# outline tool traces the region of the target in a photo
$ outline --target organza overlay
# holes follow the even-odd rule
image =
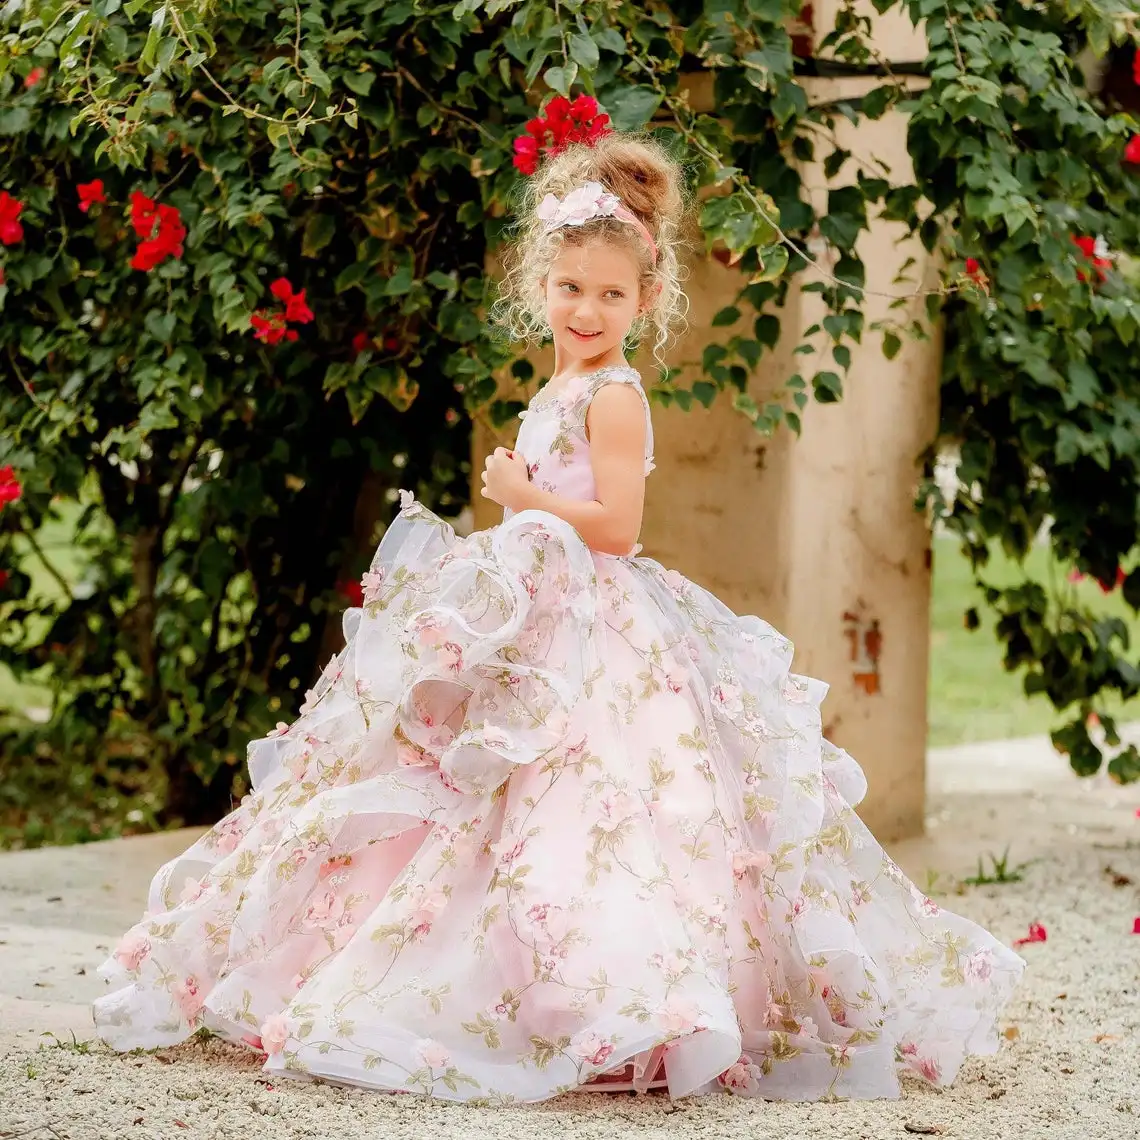
[[[597,555],[558,517],[527,510],[466,539],[409,496],[364,577],[364,605],[345,614],[345,648],[328,665],[294,721],[248,746],[252,790],[236,810],[155,876],[146,912],[102,969],[111,989],[93,1008],[99,1034],[117,1050],[175,1044],[202,1027],[266,1052],[268,1073],[494,1103],[543,1100],[629,1063],[641,1088],[662,1062],[671,1095],[713,1091],[802,1100],[898,1096],[900,1071],[945,1085],[967,1055],[996,1049],[995,1021],[1022,972],[1022,959],[974,924],[941,908],[910,883],[853,812],[866,787],[857,763],[821,736],[822,682],[791,673],[792,644],[759,617],[738,617],[698,585],[646,558]],[[632,369],[603,369],[532,400],[516,443],[538,485],[583,499],[594,495],[585,420],[591,397],[605,384],[641,385]]]

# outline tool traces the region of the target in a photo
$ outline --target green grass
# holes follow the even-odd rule
[[[968,562],[959,553],[956,540],[945,538],[935,540],[928,709],[930,745],[937,746],[1048,733],[1065,719],[1056,714],[1044,696],[1026,697],[1022,689],[1023,675],[1007,673],[1001,665],[1002,649],[994,634],[995,620],[974,584]],[[1071,590],[1094,610],[1123,617],[1130,627],[1133,647],[1140,644],[1140,620],[1127,608],[1118,590],[1106,597],[1091,578],[1074,585],[1065,581],[1069,569],[1052,561],[1048,547],[1034,547],[1023,567],[997,552],[984,572],[986,580],[996,586],[1014,585],[1029,575],[1056,588]],[[1103,701],[1105,711],[1125,719],[1140,719],[1140,701],[1128,707],[1119,698]],[[969,607],[977,606],[982,625],[972,632],[965,628],[963,617]]]

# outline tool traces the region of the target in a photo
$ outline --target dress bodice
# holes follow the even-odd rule
[[[540,489],[578,500],[594,499],[596,492],[586,428],[587,413],[594,396],[602,387],[617,383],[633,386],[641,397],[646,417],[645,474],[653,470],[653,434],[648,402],[641,386],[639,373],[630,367],[612,366],[576,377],[557,390],[543,388],[532,399],[528,407],[520,416],[523,421],[516,443],[516,450],[527,462],[532,482]]]

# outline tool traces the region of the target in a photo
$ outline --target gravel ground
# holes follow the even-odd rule
[[[402,1136],[418,1140],[471,1136],[486,1140],[588,1140],[617,1137],[774,1140],[904,1140],[909,1135],[934,1135],[969,1140],[1140,1139],[1140,937],[1130,933],[1140,909],[1140,822],[1135,815],[1136,794],[1107,785],[1057,781],[1029,792],[1000,776],[997,787],[944,790],[931,798],[930,838],[899,846],[894,852],[921,885],[925,871],[937,870],[947,905],[978,920],[1008,940],[1025,933],[1030,922],[1043,922],[1049,939],[1023,948],[1030,970],[1002,1025],[1006,1037],[998,1055],[969,1062],[953,1088],[939,1093],[914,1084],[900,1101],[805,1105],[756,1102],[723,1095],[672,1102],[665,1095],[573,1094],[542,1105],[503,1109],[483,1109],[318,1085],[269,1084],[252,1055],[210,1040],[140,1055],[118,1056],[91,1042],[66,1043],[31,1032],[0,1034],[0,1140],[134,1140],[324,1138],[342,1140]],[[954,875],[967,875],[981,853],[1000,850],[1012,839],[1016,861],[1030,860],[1020,882],[957,887]],[[0,940],[0,990],[3,986],[3,944]]]

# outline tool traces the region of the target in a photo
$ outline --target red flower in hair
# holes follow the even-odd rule
[[[1125,162],[1131,164],[1140,164],[1140,134],[1134,134],[1127,144],[1125,148],[1123,157]]]
[[[15,475],[13,467],[10,465],[0,468],[0,510],[5,505],[19,499],[22,494],[22,487]]]
[[[105,203],[106,199],[103,181],[97,179],[91,182],[77,185],[77,191],[79,199],[79,207],[82,212],[88,212],[93,203]]]
[[[539,160],[539,145],[537,139],[527,136],[519,136],[514,139],[514,165],[522,173],[528,177],[536,172]]]
[[[597,100],[583,93],[572,102],[564,96],[556,96],[545,107],[545,117],[539,116],[527,122],[525,129],[526,133],[514,139],[514,165],[525,175],[534,174],[542,155],[556,155],[573,143],[594,144],[600,138],[612,132],[608,115],[599,113]]]
[[[6,191],[0,191],[0,243],[7,245],[15,244],[21,241],[23,237],[23,226],[18,220],[23,207],[23,203],[15,199]]]

